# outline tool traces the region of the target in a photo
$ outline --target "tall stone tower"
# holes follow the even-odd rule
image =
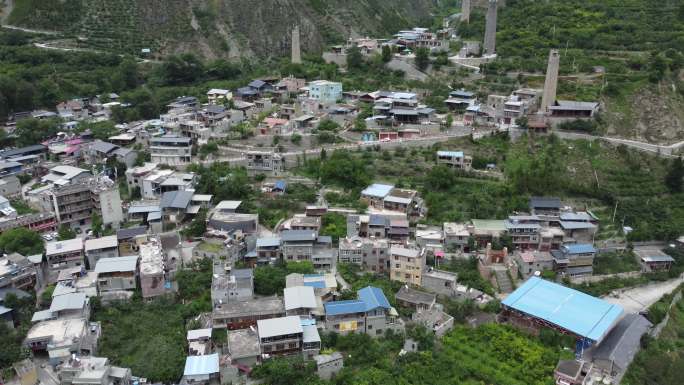
[[[292,31],[291,54],[291,62],[298,64],[302,63],[301,56],[300,37],[299,26],[295,26]]]
[[[469,23],[471,8],[471,1],[469,0],[462,0],[461,21],[467,23]]]
[[[484,43],[484,55],[491,55],[495,54],[496,36],[497,12],[497,0],[489,0],[488,4],[488,8],[486,16],[486,25]]]
[[[544,114],[548,112],[548,107],[554,103],[556,98],[558,77],[560,56],[558,50],[554,49],[550,51],[543,92],[540,112]]]

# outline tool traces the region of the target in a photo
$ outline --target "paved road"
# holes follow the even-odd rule
[[[582,133],[570,132],[556,130],[554,133],[559,137],[565,139],[573,139],[571,140],[580,139],[593,140],[600,139],[615,144],[621,144],[642,151],[657,153],[666,156],[671,156],[684,146],[684,141],[668,145],[660,145],[626,139],[601,136],[596,136]]]
[[[654,303],[658,301],[663,295],[671,293],[675,289],[684,282],[684,276],[664,282],[654,283],[625,290],[617,290],[603,297],[607,301],[611,303],[620,305],[629,313],[636,313],[645,310]]]

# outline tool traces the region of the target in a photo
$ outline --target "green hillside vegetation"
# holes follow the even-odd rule
[[[541,339],[549,343],[533,339],[507,326],[496,324],[487,324],[474,329],[460,325],[442,338],[440,346],[436,347],[432,336],[419,330],[409,330],[409,334],[419,342],[419,352],[398,356],[402,343],[402,337],[389,332],[383,337],[374,339],[364,334],[353,334],[345,336],[323,335],[323,347],[345,352],[345,367],[332,381],[317,380],[312,368],[301,362],[281,358],[270,360],[255,370],[254,376],[264,380],[266,384],[292,385],[297,384],[398,384],[454,384],[475,385],[479,384],[536,385],[553,383],[552,372],[559,358],[570,358],[570,351],[563,352],[553,339]]]
[[[303,35],[302,42],[306,49],[318,51],[327,44],[344,41],[350,33],[386,35],[415,24],[432,23],[431,13],[440,2],[429,0],[395,0],[381,2],[377,0],[286,0],[282,1],[204,0],[76,0],[63,2],[35,0],[15,0],[15,7],[8,20],[10,24],[60,31],[67,38],[79,38],[79,44],[98,49],[135,54],[139,54],[142,48],[150,48],[154,55],[181,52],[198,52],[207,57],[272,56],[288,52],[290,29],[297,23]]]
[[[681,376],[684,371],[684,301],[680,301],[669,311],[670,319],[658,338],[654,339],[646,336],[642,337],[642,349],[637,354],[623,379],[621,384],[630,385],[652,384],[665,385],[681,384]]]

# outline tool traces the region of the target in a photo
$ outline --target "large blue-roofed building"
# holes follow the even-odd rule
[[[397,330],[401,330],[403,327],[396,311],[389,303],[382,290],[376,287],[369,286],[357,291],[358,299],[350,300],[328,302],[324,304],[326,321],[325,326],[327,330],[336,332],[342,334],[357,332],[364,333],[374,336],[383,335],[387,329]]]
[[[503,310],[503,318],[510,323],[533,332],[545,327],[549,327],[566,334],[576,336],[582,347],[600,343],[601,341],[621,318],[624,312],[620,306],[605,301],[570,288],[535,277],[531,277],[525,283],[512,293],[502,302]]]

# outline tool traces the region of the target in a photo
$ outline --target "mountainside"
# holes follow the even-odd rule
[[[268,56],[289,52],[291,28],[295,25],[300,26],[303,51],[318,51],[327,43],[343,41],[351,35],[385,35],[416,24],[432,22],[432,13],[444,0],[186,0],[14,0],[14,6],[8,20],[9,24],[31,28],[57,30],[90,47],[134,53],[148,47],[155,53],[165,54],[184,51],[197,52],[209,57]]]

